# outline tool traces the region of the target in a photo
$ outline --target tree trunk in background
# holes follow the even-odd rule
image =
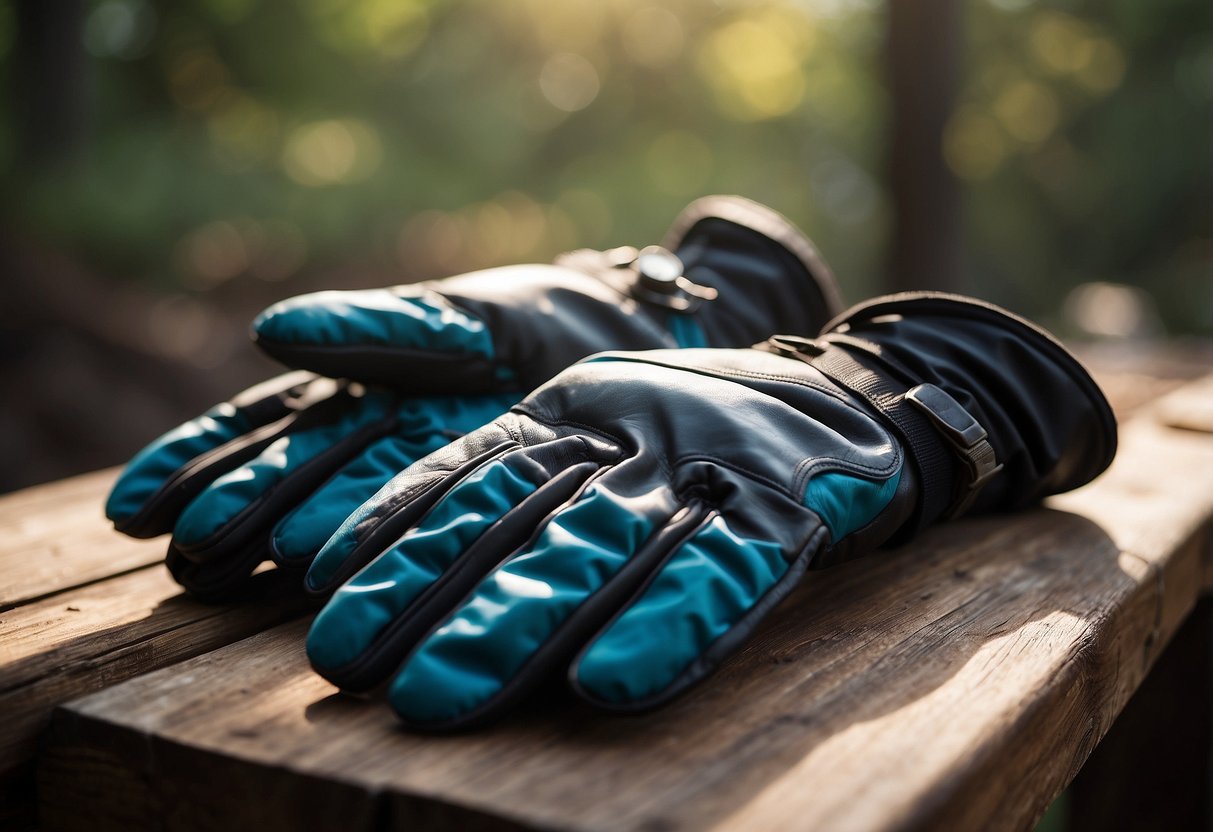
[[[84,7],[82,0],[18,0],[16,7],[17,38],[15,44],[13,89],[17,115],[18,169],[46,169],[72,157],[84,141],[88,123],[87,57],[82,46]]]
[[[891,129],[888,150],[888,169],[894,208],[892,241],[887,271],[890,290],[929,289],[955,290],[959,288],[959,188],[941,152],[943,131],[951,115],[958,83],[963,41],[959,0],[889,0],[886,68],[891,107]]]

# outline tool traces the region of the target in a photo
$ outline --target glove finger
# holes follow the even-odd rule
[[[169,532],[185,504],[215,478],[256,455],[289,425],[302,402],[322,399],[337,392],[337,383],[302,371],[284,375],[254,387],[163,435],[141,450],[126,466],[108,495],[105,512],[118,531],[135,537],[146,538]]]
[[[392,435],[373,444],[324,483],[276,524],[271,534],[271,555],[279,565],[306,568],[344,521],[394,477],[422,457],[437,450],[456,438],[489,422],[515,403],[516,396],[486,396],[482,397],[439,397],[406,400],[398,410],[396,427]]]
[[[598,706],[614,710],[635,710],[660,705],[709,673],[747,638],[760,619],[792,589],[806,569],[807,556],[798,558],[778,542],[742,535],[720,514],[713,513],[691,538],[677,548],[635,599],[588,643],[569,668],[569,681],[577,694]],[[820,535],[805,548],[812,552],[820,540]]]
[[[329,594],[392,545],[406,532],[448,491],[481,465],[519,448],[518,415],[507,413],[498,419],[452,442],[401,472],[346,518],[311,562],[305,581],[307,589],[314,594]]]
[[[273,598],[298,597],[304,593],[297,570],[275,569],[254,572],[261,561],[248,562],[238,557],[200,566],[184,558],[170,545],[164,561],[175,581],[185,589],[193,600],[205,603],[229,603],[235,601],[258,601]]]
[[[230,557],[201,564],[188,560],[170,540],[164,563],[175,581],[186,590],[192,599],[206,603],[227,603],[250,596],[253,574],[263,559],[254,547],[236,552]]]
[[[829,546],[837,554],[857,532],[882,534],[872,523],[880,518],[896,527],[905,516],[882,515],[901,482],[895,456],[881,479],[819,466],[798,501],[778,489],[758,488],[736,471],[687,465],[680,472],[691,481],[710,483],[715,507],[697,530],[652,573],[652,577],[582,649],[568,669],[569,682],[578,695],[600,707],[622,711],[641,710],[665,702],[708,674],[747,638],[761,619],[794,587],[810,563],[820,566]]]
[[[320,292],[289,299],[271,306],[253,321],[253,335],[259,347],[288,366],[312,369],[323,374],[394,384],[407,377],[411,390],[449,392],[478,389],[484,392],[510,380],[509,371],[494,364],[495,352],[491,334],[482,320],[460,309],[434,291],[419,286],[384,289]]]
[[[527,453],[534,449],[513,449],[479,464],[442,495],[414,527],[388,543],[386,550],[338,590],[316,620],[308,637],[308,656],[319,673],[345,689],[365,689],[383,680],[397,667],[402,656],[494,567],[525,542],[542,520],[571,498],[601,465],[598,461],[586,458],[586,445],[577,439],[554,442],[542,450],[551,464],[541,465]]]
[[[635,458],[604,472],[573,503],[557,512],[520,551],[494,569],[450,616],[415,649],[391,684],[388,700],[405,723],[428,729],[447,729],[486,719],[507,708],[541,682],[557,666],[563,666],[583,642],[642,581],[645,567],[674,546],[694,521],[694,510],[681,509],[670,487],[653,484],[653,477],[635,477]]]
[[[395,397],[381,393],[360,397],[342,393],[309,410],[292,425],[292,430],[279,437],[254,458],[223,475],[206,487],[182,512],[173,530],[173,546],[187,559],[199,564],[236,556],[232,553],[251,547],[257,550],[258,561],[268,554],[268,530],[276,518],[316,488],[336,470],[393,427]]]

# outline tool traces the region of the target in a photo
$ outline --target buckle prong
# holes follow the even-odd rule
[[[958,455],[965,466],[956,498],[944,514],[945,519],[953,519],[964,513],[987,482],[1004,467],[997,460],[995,450],[988,440],[988,432],[964,407],[945,391],[934,384],[923,383],[907,391],[904,396],[907,402],[925,415]]]

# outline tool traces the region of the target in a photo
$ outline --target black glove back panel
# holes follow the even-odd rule
[[[430,729],[461,726],[498,714],[554,671],[564,671],[576,693],[602,707],[629,711],[663,702],[710,672],[808,570],[863,554],[888,541],[903,541],[928,522],[974,510],[1016,506],[1092,479],[1111,461],[1116,429],[1107,403],[1080,365],[1047,333],[1001,310],[956,296],[913,294],[879,299],[846,312],[817,339],[778,336],[757,350],[700,349],[600,354],[564,371],[502,417],[406,470],[349,519],[324,548],[308,575],[309,586],[323,592],[357,572],[332,598],[309,633],[308,653],[317,670],[343,688],[363,689],[393,675],[388,698],[406,723]]]

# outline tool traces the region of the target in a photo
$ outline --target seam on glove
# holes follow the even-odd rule
[[[767,486],[777,491],[795,503],[800,504],[793,492],[789,490],[787,486],[769,478],[765,475],[733,462],[707,454],[691,454],[674,459],[670,465],[669,470],[671,477],[680,466],[698,461],[705,461],[736,472],[749,479]]]
[[[575,420],[559,419],[554,418],[546,409],[532,401],[525,401],[515,405],[514,410],[523,414],[548,427],[574,427],[611,442],[623,449],[637,450],[632,443],[601,429]]]
[[[833,387],[800,377],[773,373],[765,373],[732,368],[709,367],[688,363],[675,363],[646,358],[642,359],[609,354],[603,357],[590,359],[596,362],[607,362],[612,361],[638,363],[675,370],[691,371],[697,374],[726,380],[731,378],[746,379],[755,379],[787,383],[816,390],[846,403],[845,396]]]
[[[810,478],[818,473],[821,468],[835,465],[837,470],[885,479],[891,476],[904,465],[904,455],[899,442],[889,433],[888,440],[894,454],[889,465],[880,469],[866,466],[854,461],[828,457],[806,457],[795,468],[792,492],[802,494]]]

